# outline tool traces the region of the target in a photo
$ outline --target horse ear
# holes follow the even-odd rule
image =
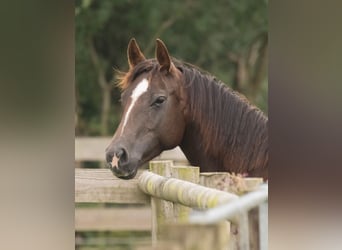
[[[145,56],[144,56],[139,47],[135,39],[133,37],[129,42],[127,51],[128,61],[130,68],[132,68],[142,61],[146,60]]]
[[[156,56],[157,60],[161,67],[161,70],[167,70],[169,73],[173,65],[167,49],[165,45],[162,40],[158,39],[156,39]]]

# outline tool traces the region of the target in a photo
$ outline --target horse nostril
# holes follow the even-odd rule
[[[127,162],[128,159],[126,150],[122,148],[121,148],[115,153],[117,154],[115,154],[118,159],[119,159],[119,163],[123,163]]]
[[[119,158],[124,154],[124,150],[122,149],[120,149],[114,154]]]
[[[110,152],[106,152],[106,159],[107,163],[111,163],[114,155],[114,153]]]

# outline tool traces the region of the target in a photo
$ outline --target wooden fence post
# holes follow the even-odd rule
[[[172,222],[174,217],[173,214],[173,203],[153,197],[151,197],[152,222],[152,243],[155,247],[160,234],[160,226],[165,223]],[[149,164],[150,171],[159,175],[166,177],[171,177],[171,168],[173,165],[173,161],[151,161]]]
[[[206,250],[210,249],[221,250],[228,250],[228,242],[229,228],[224,221],[218,223],[205,225],[201,224],[190,224],[184,223],[172,224],[166,225],[162,235],[163,242],[167,243],[175,248],[172,249],[189,250]]]
[[[179,221],[186,221],[191,211],[191,208],[163,200],[157,198],[151,197],[152,219],[152,241],[155,245],[157,241],[160,237],[163,226],[167,223],[171,223]],[[198,184],[199,180],[199,168],[195,167],[173,166],[173,161],[150,161],[150,171],[159,175],[166,177],[171,177],[191,182]]]
[[[263,178],[243,178],[238,176],[223,172],[210,172],[206,173],[200,173],[200,184],[204,186],[240,195],[255,190],[263,182]],[[241,239],[248,239],[249,243],[248,249],[253,250],[259,250],[259,231],[258,227],[259,223],[258,214],[258,208],[254,208],[248,212],[248,216],[244,215],[240,217],[241,223],[248,225],[249,229],[247,230],[242,227],[241,229],[239,225],[231,224],[231,235],[230,239],[229,244],[231,250],[236,250],[243,249],[243,246],[241,244]],[[248,237],[239,233],[243,229],[245,232],[242,233],[249,233]]]
[[[197,184],[199,183],[199,167],[187,166],[173,166],[171,169],[171,173],[172,177],[178,179],[188,181]],[[192,209],[189,207],[174,203],[173,206],[174,217],[176,218],[177,222],[186,222]]]

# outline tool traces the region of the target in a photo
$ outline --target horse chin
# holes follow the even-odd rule
[[[131,179],[135,177],[137,173],[137,169],[139,168],[132,169],[134,170],[127,172],[128,171],[124,171],[116,167],[112,167],[111,163],[110,165],[109,163],[108,165],[113,174],[117,177],[121,179],[127,180]]]
[[[136,176],[137,172],[138,171],[134,171],[130,173],[126,173],[125,175],[116,175],[118,178],[126,180],[132,179]]]

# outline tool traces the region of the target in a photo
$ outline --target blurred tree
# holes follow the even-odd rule
[[[267,0],[243,1],[228,0],[208,1],[210,0],[160,1],[146,0],[142,1],[136,0],[104,0],[100,1],[84,0],[77,0],[75,9],[76,37],[76,108],[77,116],[76,135],[107,135],[112,134],[119,121],[119,105],[120,93],[113,83],[115,78],[113,67],[124,71],[128,68],[126,54],[127,45],[130,38],[135,37],[147,57],[154,57],[155,38],[160,37],[167,45],[170,52],[174,57],[191,63],[204,69],[214,75],[232,88],[241,92],[267,113],[267,57],[268,39]]]

